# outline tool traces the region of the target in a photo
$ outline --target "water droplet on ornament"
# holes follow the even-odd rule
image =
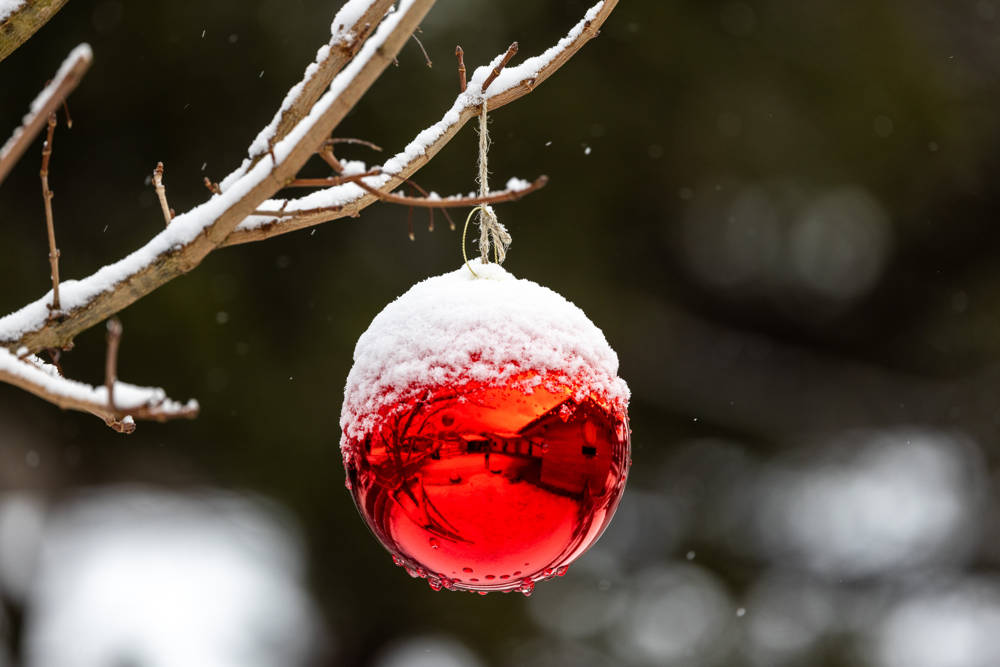
[[[462,571],[465,573],[471,573],[474,571],[473,568],[467,567],[463,567]]]
[[[488,594],[488,591],[484,591],[480,590],[482,591],[476,591],[479,595],[484,596]]]
[[[394,554],[392,556],[393,563],[397,566],[401,566],[400,567],[404,565],[404,562],[398,555]]]
[[[552,577],[554,572],[552,568],[546,568],[542,570],[542,575],[547,578],[548,578]]]
[[[454,416],[449,413],[445,413],[441,418],[441,423],[446,427],[451,427],[455,422]]]
[[[566,565],[562,565],[555,570],[555,574],[560,577],[565,576],[568,570],[568,566]]]
[[[437,539],[432,537],[433,538],[429,538],[429,544],[432,549],[438,549],[440,545]]]
[[[495,575],[489,574],[485,575],[485,577],[486,580],[492,580],[496,578]]]
[[[441,581],[435,578],[428,578],[428,584],[431,589],[435,591],[441,591],[442,585]]]
[[[510,575],[508,574],[503,574],[498,577],[502,580],[504,580],[510,578]]]

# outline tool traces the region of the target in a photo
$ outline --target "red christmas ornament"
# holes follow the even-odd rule
[[[411,575],[426,577],[432,588],[485,592],[518,590],[529,595],[536,581],[563,574],[568,566],[598,539],[611,519],[623,491],[629,465],[628,388],[617,375],[617,357],[598,328],[578,308],[556,293],[527,280],[517,280],[498,265],[476,262],[457,271],[423,281],[388,306],[375,319],[357,343],[342,414],[342,445],[348,488],[373,533]]]

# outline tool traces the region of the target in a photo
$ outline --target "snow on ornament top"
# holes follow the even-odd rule
[[[498,264],[470,261],[476,276],[464,265],[455,271],[421,281],[383,309],[357,341],[353,366],[347,379],[341,421],[343,447],[352,439],[364,437],[386,413],[432,387],[461,384],[467,380],[499,386],[517,380],[529,386],[544,382],[572,382],[576,389],[623,411],[630,395],[625,381],[618,377],[618,358],[601,331],[581,309],[557,293],[530,280],[516,278]]]

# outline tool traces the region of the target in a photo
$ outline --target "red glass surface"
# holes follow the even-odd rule
[[[630,436],[626,414],[589,398],[577,403],[570,388],[555,391],[539,387],[528,393],[520,389],[472,384],[457,392],[452,389],[430,390],[425,398],[383,419],[381,426],[364,440],[351,443],[345,455],[348,484],[358,508],[375,535],[411,575],[426,577],[432,587],[484,592],[517,590],[529,594],[536,581],[565,573],[566,567],[596,541],[611,519],[623,491],[629,463]]]

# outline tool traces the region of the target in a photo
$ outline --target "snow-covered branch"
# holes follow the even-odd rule
[[[514,67],[505,67],[496,78],[491,75],[508,53],[500,54],[488,65],[477,68],[464,91],[460,93],[440,121],[422,131],[400,152],[379,167],[381,175],[364,178],[366,188],[354,183],[342,183],[299,198],[270,200],[261,205],[261,210],[280,211],[280,216],[254,215],[241,222],[222,245],[230,245],[258,241],[339,218],[355,217],[366,207],[384,198],[431,160],[458,132],[469,120],[477,116],[484,96],[491,111],[525,96],[556,71],[599,31],[600,27],[617,4],[617,0],[605,0],[594,5],[578,23],[554,46]],[[483,85],[488,78],[493,78],[484,92]]]
[[[54,113],[76,87],[88,69],[93,59],[91,48],[86,44],[81,44],[71,51],[49,84],[45,86],[32,102],[20,126],[15,129],[12,135],[0,148],[0,183],[2,183],[14,165],[45,125],[50,115]]]
[[[338,170],[336,185],[290,201],[272,198],[290,184],[310,157],[329,145],[330,134],[373,84],[417,28],[435,0],[400,0],[394,9],[392,0],[348,0],[333,20],[331,40],[319,50],[300,83],[289,91],[276,114],[252,143],[243,164],[212,188],[214,194],[204,203],[176,216],[169,210],[163,193],[158,193],[169,224],[141,248],[85,278],[60,282],[60,307],[52,310],[52,292],[0,319],[0,380],[20,387],[62,407],[90,411],[121,427],[127,413],[137,420],[192,416],[197,406],[172,403],[159,389],[143,389],[111,381],[107,388],[95,388],[66,379],[34,355],[40,351],[67,349],[77,334],[101,322],[167,282],[194,268],[217,247],[261,239],[356,213],[380,198],[416,206],[416,199],[392,193],[428,161],[486,104],[489,111],[522,97],[547,78],[594,36],[618,0],[603,0],[589,10],[586,15],[557,45],[517,66],[506,67],[505,53],[475,71],[443,119],[421,133],[401,152],[375,169]],[[67,92],[58,87],[49,95],[39,95],[22,129],[8,144],[18,146],[38,118],[43,121]],[[506,189],[488,194],[489,201],[511,201],[544,185],[544,178],[531,182],[511,178]],[[432,193],[420,200],[420,205],[439,207],[475,204],[477,197],[442,198]],[[10,165],[18,158],[6,145],[0,156],[11,154]],[[73,54],[90,62],[88,49]]]
[[[434,0],[402,0],[400,7],[386,18],[353,59],[335,78],[330,88],[286,137],[271,147],[268,157],[247,170],[237,169],[237,177],[224,180],[223,191],[202,204],[173,218],[170,225],[133,253],[81,280],[61,283],[61,311],[50,315],[48,307],[52,297],[47,295],[0,319],[0,343],[12,350],[24,346],[33,353],[48,348],[65,348],[78,333],[99,323],[165,283],[193,269],[232,232],[238,224],[293,178],[393,59],[432,5]]]
[[[184,404],[168,399],[163,389],[152,387],[141,387],[122,382],[113,382],[113,405],[109,398],[107,387],[96,387],[63,377],[56,366],[45,362],[37,356],[25,353],[23,358],[0,346],[0,380],[20,388],[62,408],[89,412],[101,418],[110,426],[121,432],[132,432],[135,419],[163,421],[176,418],[191,418],[196,417],[199,409],[198,402],[191,400]]]

